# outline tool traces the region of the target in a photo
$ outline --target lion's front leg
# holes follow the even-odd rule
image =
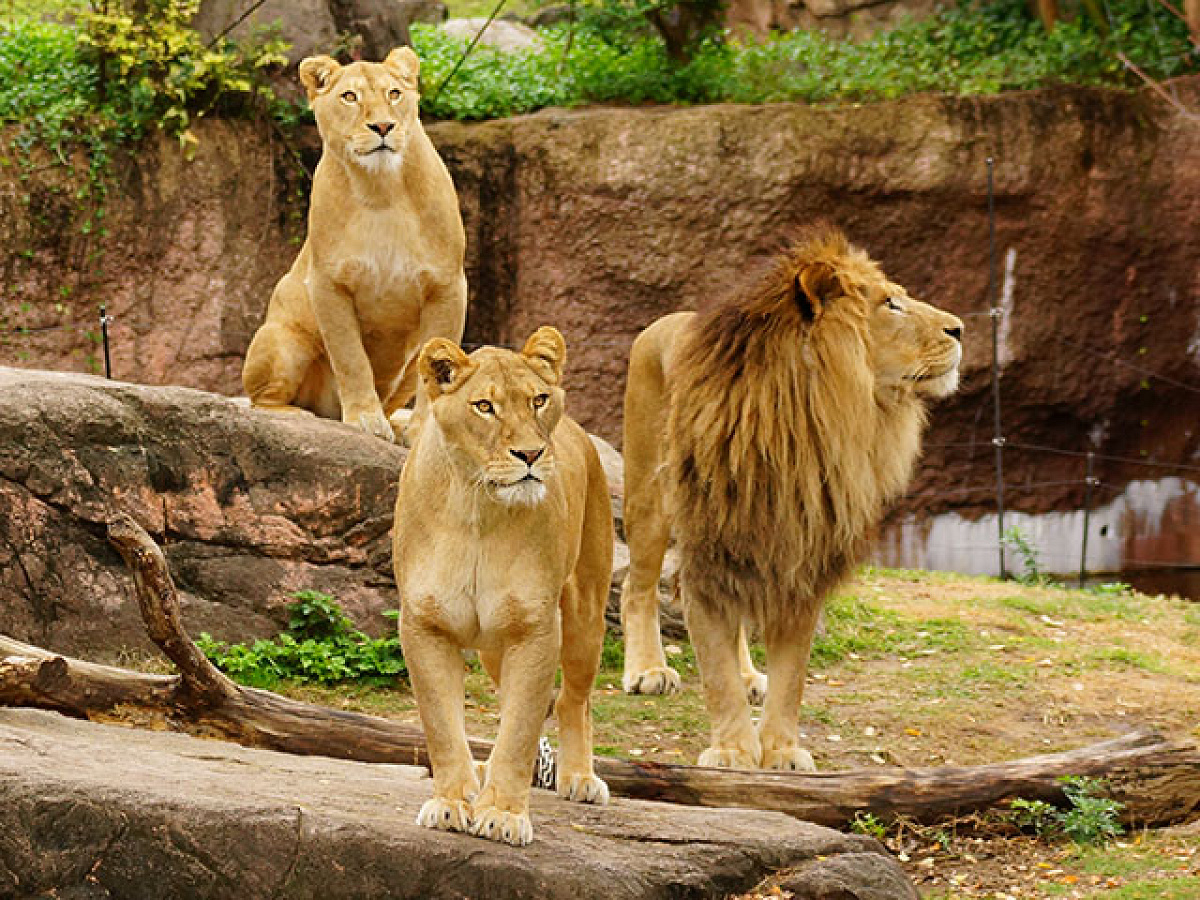
[[[786,622],[769,624],[764,635],[767,651],[767,665],[769,676],[769,687],[759,728],[759,736],[762,748],[761,767],[768,769],[799,771],[815,771],[812,755],[799,744],[799,715],[811,645],[819,612],[815,606],[797,618]]]
[[[684,583],[684,608],[688,628],[695,651],[711,725],[711,745],[699,756],[698,765],[734,768],[754,768],[759,765],[762,749],[751,718],[744,684],[739,670],[737,649],[738,623],[698,598],[692,596]]]
[[[463,667],[460,649],[436,630],[423,627],[407,612],[401,619],[401,643],[428,746],[434,785],[434,796],[423,805],[417,816],[417,824],[440,830],[467,831],[471,825],[471,800],[478,794],[480,787],[465,731],[464,714]]]
[[[506,649],[502,661],[503,687],[500,693],[500,725],[496,742],[487,765],[487,779],[472,805],[470,830],[473,835],[519,846],[532,842],[533,832],[529,814],[532,769],[552,690],[560,643],[557,615],[549,615],[549,620]]]

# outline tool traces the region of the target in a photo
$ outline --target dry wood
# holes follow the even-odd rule
[[[838,827],[865,812],[887,820],[901,815],[924,823],[998,807],[1014,797],[1062,802],[1061,775],[1105,777],[1112,796],[1123,803],[1127,823],[1160,826],[1200,815],[1200,752],[1149,733],[1137,733],[1078,750],[982,766],[915,769],[877,769],[811,774],[740,771],[596,758],[596,768],[616,796],[712,807],[745,807],[781,811],[807,821]],[[110,526],[110,538],[132,569],[140,606],[152,638],[179,669],[178,676],[144,674],[67,658],[0,636],[0,705],[36,706],[86,718],[102,717],[120,707],[135,707],[165,715],[190,727],[247,745],[300,754],[317,754],[362,761],[428,765],[423,733],[415,726],[361,714],[333,710],[238,686],[217,670],[190,641],[181,625],[178,597],[161,553],[146,532],[123,516]],[[491,743],[473,739],[471,752],[482,760],[490,751]]]

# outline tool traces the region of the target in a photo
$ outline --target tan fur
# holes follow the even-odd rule
[[[322,136],[322,156],[314,176],[306,240],[290,271],[276,284],[265,319],[249,347],[243,371],[244,388],[255,406],[287,411],[307,410],[392,441],[400,417],[390,418],[413,397],[416,384],[415,358],[420,347],[432,336],[460,340],[465,320],[467,289],[463,267],[465,239],[454,186],[446,169],[417,118],[419,60],[409,48],[399,48],[382,63],[357,62],[345,67],[325,56],[304,59],[299,70]]]
[[[521,353],[486,347],[468,356],[447,340],[430,341],[418,362],[429,409],[401,475],[395,518],[394,560],[401,601],[401,640],[429,747],[435,795],[420,811],[418,823],[522,845],[533,839],[528,810],[531,775],[538,741],[560,659],[564,678],[555,709],[561,736],[557,791],[569,800],[606,803],[609,789],[593,772],[590,691],[599,667],[605,627],[604,612],[612,566],[613,530],[606,480],[597,452],[583,429],[564,414],[561,376],[566,348],[558,331],[544,326],[531,337]],[[468,749],[463,720],[463,670],[461,649],[474,647],[500,689],[500,726],[496,744],[480,781]]]
[[[810,769],[812,759],[797,743],[798,711],[812,635],[823,598],[850,572],[885,504],[904,490],[919,452],[927,397],[945,396],[956,388],[962,321],[912,298],[838,232],[825,227],[787,252],[748,294],[703,316],[679,312],[650,325],[633,346],[625,402],[626,528],[632,561],[621,599],[626,638],[625,689],[652,693],[673,690],[661,650],[655,588],[667,542],[673,533],[681,556],[681,591],[712,721],[712,741],[700,764]],[[745,694],[759,685],[738,626],[748,620],[759,624],[767,646],[769,682],[764,713],[756,734]]]

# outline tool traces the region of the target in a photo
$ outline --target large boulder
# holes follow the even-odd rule
[[[492,900],[680,900],[720,898],[749,889],[784,866],[799,870],[786,884],[795,900],[916,900],[915,890],[877,842],[766,812],[676,806],[617,799],[604,808],[572,804],[538,789],[532,801],[535,843],[522,849],[414,825],[415,814],[432,790],[424,769],[279,754],[178,735],[78,722],[40,711],[0,709],[0,896],[139,900],[264,897],[333,900],[370,897],[421,900],[476,898]],[[826,874],[805,887],[803,872],[813,866]],[[828,872],[843,857],[847,862],[830,878]]]
[[[123,562],[105,540],[105,525],[116,511],[128,512],[161,543],[181,594],[189,629],[232,641],[273,634],[286,622],[286,607],[296,590],[313,589],[333,594],[361,625],[376,632],[387,624],[380,611],[398,606],[391,577],[390,531],[397,477],[405,455],[401,449],[337,423],[305,415],[261,413],[231,399],[184,388],[136,386],[89,376],[0,368],[0,549],[0,632],[56,650],[92,656],[149,646]]]

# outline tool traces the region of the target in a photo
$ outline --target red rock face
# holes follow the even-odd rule
[[[0,369],[0,549],[0,632],[62,652],[89,654],[149,647],[127,571],[105,538],[105,525],[118,510],[132,515],[161,544],[181,595],[188,629],[229,641],[273,635],[287,623],[286,607],[296,590],[319,590],[334,595],[362,626],[378,633],[390,626],[379,612],[399,606],[391,580],[390,526],[403,450],[344,426],[310,416],[263,413],[218,396],[186,389],[133,386],[90,376]]]
[[[1034,514],[1083,506],[1084,451],[1097,450],[1095,506],[1110,502],[1129,482],[1173,476],[1200,481],[1200,132],[1148,95],[1060,88],[992,98],[919,97],[897,102],[837,107],[773,106],[557,111],[482,125],[435,124],[428,129],[456,179],[468,235],[468,342],[518,343],[540,324],[553,323],[567,336],[570,411],[588,428],[619,444],[624,371],[631,339],[651,320],[676,309],[709,307],[746,282],[805,224],[824,216],[839,225],[915,295],[962,315],[967,325],[962,389],[932,410],[926,452],[909,494],[888,520],[955,512],[973,518],[995,506],[986,159],[994,159],[997,302],[1011,253],[1011,289],[1000,334],[1007,508]],[[151,144],[122,170],[122,189],[111,191],[108,238],[100,245],[79,236],[72,204],[42,175],[0,191],[0,234],[8,293],[0,310],[5,326],[75,327],[7,338],[0,362],[79,371],[101,366],[97,344],[87,336],[102,301],[113,315],[113,363],[118,377],[240,394],[240,361],[275,281],[295,257],[305,209],[291,155],[250,125],[201,125],[198,158],[185,164],[172,143]],[[1173,85],[1183,103],[1200,109],[1200,79]],[[100,264],[86,262],[98,245]]]

